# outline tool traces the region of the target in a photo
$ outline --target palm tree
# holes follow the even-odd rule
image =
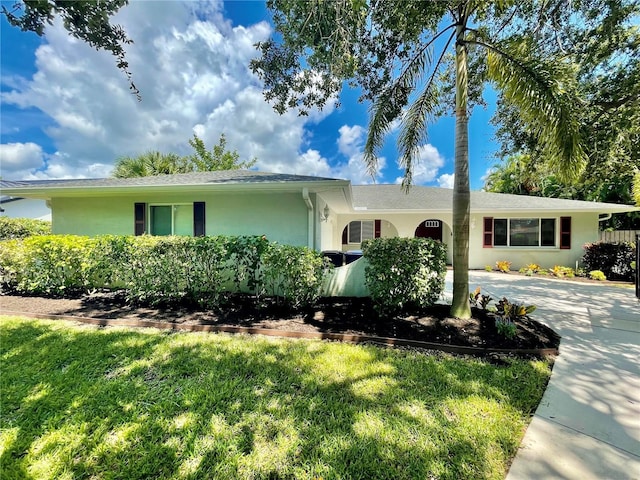
[[[335,0],[331,2],[299,0],[270,0],[267,5],[274,11],[274,22],[280,38],[259,44],[263,57],[252,62],[252,69],[265,80],[265,98],[275,101],[275,109],[280,112],[297,106],[305,114],[312,105],[321,107],[336,97],[345,79],[362,90],[362,99],[373,102],[364,158],[371,173],[377,170],[377,152],[395,122],[400,121],[398,144],[401,165],[405,168],[404,188],[408,190],[412,181],[412,171],[419,147],[427,140],[427,126],[450,107],[455,105],[455,177],[453,203],[453,251],[454,287],[451,314],[459,318],[470,318],[468,277],[470,196],[468,149],[468,114],[471,103],[479,101],[484,81],[490,81],[501,93],[503,100],[517,107],[523,120],[545,146],[545,152],[562,174],[568,176],[580,170],[584,157],[579,141],[579,126],[572,113],[576,105],[575,73],[572,65],[562,59],[546,56],[545,44],[559,34],[560,12],[572,5],[564,0],[532,2],[469,0],[402,2]],[[440,54],[433,55],[436,45]],[[546,21],[552,15],[555,22]]]
[[[112,176],[116,178],[124,178],[141,177],[166,174],[185,173],[193,170],[184,158],[172,153],[166,154],[156,151],[149,151],[137,157],[120,157],[116,161]]]

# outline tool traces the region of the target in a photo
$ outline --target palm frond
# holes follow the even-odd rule
[[[498,47],[481,42],[477,43],[488,48],[487,64],[488,76],[503,93],[505,100],[517,108],[524,122],[539,140],[550,163],[563,179],[576,178],[584,168],[586,157],[581,144],[581,130],[577,112],[580,106],[574,65],[557,58],[538,58],[530,52],[525,42],[515,43]]]
[[[426,67],[432,61],[430,44],[420,50],[408,63],[392,85],[384,91],[372,105],[370,110],[371,116],[367,138],[365,145],[363,158],[369,174],[374,178],[378,168],[377,150],[382,146],[385,136],[389,131],[394,120],[400,117],[409,100],[409,96],[421,79]]]

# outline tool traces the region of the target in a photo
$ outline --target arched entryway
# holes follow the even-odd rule
[[[420,223],[415,230],[414,236],[420,238],[430,238],[441,241],[443,240],[443,222],[439,220],[435,219],[429,219]]]

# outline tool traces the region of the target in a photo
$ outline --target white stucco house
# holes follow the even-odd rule
[[[121,179],[97,179],[3,182],[1,194],[48,202],[51,207],[52,229],[55,234],[252,235],[265,235],[271,240],[294,245],[305,245],[318,250],[357,250],[363,240],[378,237],[433,237],[448,245],[448,261],[452,260],[452,190],[433,187],[413,186],[406,195],[399,185],[352,185],[348,180],[239,170]],[[634,206],[479,192],[472,192],[470,218],[470,268],[480,269],[499,260],[511,261],[514,269],[534,262],[546,267],[556,265],[573,266],[582,256],[584,243],[598,241],[599,222],[612,214],[640,210]]]

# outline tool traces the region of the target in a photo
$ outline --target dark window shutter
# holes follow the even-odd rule
[[[147,207],[146,203],[134,203],[134,234],[137,236],[142,235],[146,233],[147,227],[146,215]]]
[[[194,202],[193,206],[194,224],[194,236],[203,236],[206,234],[205,223],[205,202]]]
[[[342,244],[344,245],[348,244],[348,226],[345,226],[345,227],[342,233]]]
[[[483,248],[492,248],[493,244],[493,217],[483,217]]]
[[[380,238],[381,234],[381,221],[380,219],[376,219],[375,221],[374,238]]]
[[[571,249],[571,217],[560,217],[560,249]]]

